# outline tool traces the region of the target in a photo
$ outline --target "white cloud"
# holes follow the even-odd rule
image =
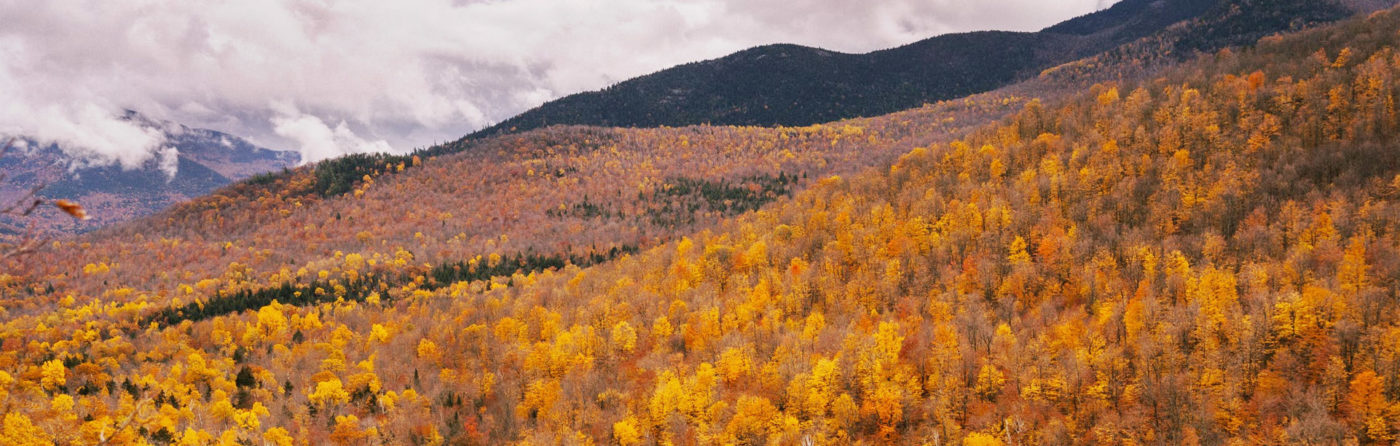
[[[754,45],[787,41],[853,53],[892,47],[942,33],[983,29],[1034,30],[1106,5],[1105,0],[763,0],[123,0],[0,0],[0,133],[29,135],[61,144],[89,158],[133,166],[151,158],[161,146],[160,136],[115,118],[126,108],[152,117],[233,132],[267,146],[299,149],[308,161],[356,151],[412,148],[452,139],[562,95],[593,89],[680,63],[716,57]]]
[[[295,115],[273,117],[274,130],[276,134],[294,141],[299,145],[304,158],[320,160],[342,154],[353,153],[386,152],[392,149],[385,141],[367,141],[357,136],[344,121],[339,122],[335,128],[328,127],[320,118],[308,115]]]
[[[179,151],[174,147],[167,146],[160,149],[158,153],[158,167],[166,176],[167,181],[172,181],[178,173],[179,161]]]

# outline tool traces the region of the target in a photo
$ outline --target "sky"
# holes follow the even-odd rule
[[[715,58],[756,45],[793,43],[846,52],[864,52],[898,46],[941,34],[977,30],[1032,31],[1109,6],[1117,0],[261,0],[0,0],[0,134],[59,144],[69,154],[96,164],[118,164],[133,168],[168,149],[161,133],[119,119],[124,110],[135,110],[151,118],[228,132],[269,148],[299,151],[307,162],[355,152],[406,151],[457,138],[558,97],[596,89],[682,63]]]

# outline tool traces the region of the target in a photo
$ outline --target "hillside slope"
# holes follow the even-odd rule
[[[508,258],[529,255],[566,259],[626,248],[649,248],[800,191],[822,176],[851,173],[892,161],[901,147],[947,141],[974,126],[1013,111],[1026,99],[991,95],[978,99],[939,104],[884,117],[797,128],[697,127],[647,130],[558,127],[478,141],[436,157],[395,157],[387,165],[374,156],[355,157],[345,175],[357,177],[344,194],[320,194],[320,166],[308,166],[232,186],[131,223],[101,229],[21,261],[0,264],[0,270],[24,269],[28,283],[59,292],[99,297],[116,288],[132,288],[132,298],[165,305],[190,278],[237,263],[239,275],[208,282],[198,295],[272,287],[290,279],[303,285],[315,280],[314,275],[280,273],[340,267],[345,254],[391,259],[403,252],[412,254],[416,264],[440,265],[496,255]],[[120,274],[72,274],[86,265],[125,263]],[[29,292],[0,297],[12,311],[34,305]]]
[[[840,444],[867,443],[1060,444],[1387,443],[1400,429],[1400,316],[1394,297],[1400,286],[1400,42],[1400,11],[1388,11],[1291,36],[1266,39],[1252,49],[1210,54],[1141,82],[1098,85],[1052,102],[1010,100],[960,103],[974,116],[1017,105],[1017,115],[966,134],[950,124],[950,104],[837,125],[783,129],[715,128],[612,130],[562,127],[476,143],[472,150],[375,172],[348,195],[304,194],[316,180],[308,170],[227,190],[146,221],[40,251],[0,281],[4,303],[0,329],[0,439],[89,443],[332,442],[342,444],[665,444]],[[648,230],[647,209],[690,209],[708,223],[672,227],[691,235],[584,267],[509,263],[514,253],[611,225],[589,237]],[[839,170],[786,199],[779,194],[755,211],[725,212],[743,200],[704,192],[739,189],[768,196],[765,182],[739,179],[792,168]],[[557,191],[593,179],[624,186],[583,197]],[[860,153],[905,153],[861,172]],[[731,183],[729,188],[678,181],[676,174]],[[466,252],[483,255],[460,263],[445,262]],[[487,225],[470,237],[442,236]]]

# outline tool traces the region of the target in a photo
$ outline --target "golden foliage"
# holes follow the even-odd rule
[[[0,396],[7,409],[0,432],[3,444],[152,443],[256,443],[803,444],[946,443],[995,444],[1387,443],[1400,425],[1400,321],[1392,294],[1400,283],[1400,160],[1396,156],[1400,13],[1386,13],[1312,34],[1263,40],[1256,49],[1216,54],[1133,81],[1056,93],[1034,102],[989,95],[882,117],[800,128],[587,129],[563,127],[481,141],[462,153],[379,167],[358,185],[361,197],[319,197],[276,188],[229,190],[175,209],[142,229],[119,228],[33,254],[34,264],[0,278]],[[734,198],[690,202],[678,189],[762,192],[754,176],[796,172],[810,178],[744,212],[727,212]],[[286,285],[297,302],[236,299]],[[526,252],[549,258],[541,268],[513,262]],[[1013,107],[1020,110],[992,125],[970,127]],[[300,171],[284,181],[307,190],[309,179]],[[210,312],[192,318],[167,309]],[[640,250],[600,255],[622,245]]]

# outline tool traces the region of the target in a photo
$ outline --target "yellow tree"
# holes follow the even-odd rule
[[[639,429],[637,420],[633,416],[629,416],[613,424],[613,437],[621,446],[629,446],[639,444],[642,439],[642,435]]]
[[[313,404],[322,407],[348,403],[350,394],[344,389],[342,381],[338,378],[331,378],[317,383],[314,390],[308,394],[309,401]]]
[[[18,412],[11,412],[4,415],[3,420],[0,420],[0,444],[20,446],[34,446],[45,445],[52,446],[54,443],[42,429],[34,425],[28,417]]]
[[[1350,382],[1346,403],[1348,412],[1353,425],[1357,426],[1360,435],[1374,442],[1387,442],[1394,439],[1387,413],[1390,409],[1384,396],[1384,379],[1377,376],[1374,371],[1367,370],[1357,374]]]
[[[1337,271],[1337,277],[1340,288],[1352,297],[1367,286],[1367,274],[1368,266],[1365,259],[1366,253],[1366,242],[1364,237],[1353,237],[1346,249]]]
[[[47,390],[54,390],[66,384],[66,375],[67,370],[62,361],[55,359],[43,363],[41,366],[41,387]]]
[[[637,334],[634,328],[625,321],[621,321],[612,327],[610,334],[610,339],[613,346],[618,352],[625,355],[631,353],[636,347]]]

